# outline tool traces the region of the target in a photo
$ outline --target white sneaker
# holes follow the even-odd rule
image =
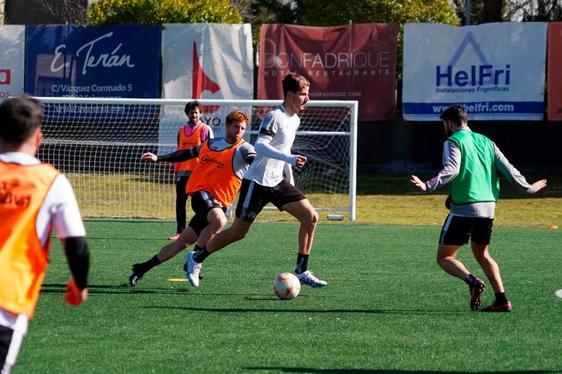
[[[319,279],[313,275],[313,273],[307,270],[308,271],[306,271],[302,273],[296,274],[301,284],[305,284],[309,286],[314,288],[323,287],[327,285],[328,284],[326,281]]]
[[[203,263],[198,263],[194,261],[193,256],[195,252],[191,251],[186,254],[187,270],[187,278],[190,284],[194,287],[198,287],[200,279],[200,271]]]

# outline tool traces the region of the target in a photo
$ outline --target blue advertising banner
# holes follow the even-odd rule
[[[37,96],[107,97],[140,98],[159,98],[160,76],[161,30],[160,25],[127,25],[100,27],[85,27],[70,25],[26,26],[26,47],[25,92]]]
[[[520,22],[516,23],[492,23],[473,26],[460,27],[436,24],[406,24],[404,30],[403,99],[403,115],[406,120],[421,121],[439,121],[439,116],[446,107],[454,103],[466,105],[471,120],[542,120],[544,115],[545,70],[546,62],[546,36],[547,24],[539,22]]]

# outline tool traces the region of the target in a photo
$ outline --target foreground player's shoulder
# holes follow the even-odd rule
[[[63,174],[59,172],[49,190],[49,194],[54,195],[60,201],[71,201],[76,199],[73,188],[70,182],[67,177]]]
[[[261,128],[267,130],[270,135],[272,135],[276,132],[278,125],[283,119],[284,115],[283,111],[279,108],[275,108],[266,113],[263,119],[261,124]]]
[[[278,107],[274,108],[265,114],[264,121],[267,119],[271,121],[277,121],[287,116],[285,112],[281,107]]]

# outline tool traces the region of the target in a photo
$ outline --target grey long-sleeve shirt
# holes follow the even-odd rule
[[[434,177],[426,182],[427,192],[432,192],[450,183],[460,173],[461,155],[460,150],[454,142],[446,140],[443,147],[443,167],[439,173]],[[495,158],[495,162],[497,170],[506,177],[509,182],[515,185],[518,190],[522,192],[531,194],[535,192],[532,187],[525,178],[507,159],[494,143]],[[452,203],[451,206],[450,214],[460,216],[477,217],[494,218],[496,202],[479,202],[459,205]],[[463,127],[457,131],[472,131],[467,127]]]

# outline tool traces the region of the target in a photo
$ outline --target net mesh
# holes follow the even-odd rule
[[[164,154],[176,150],[177,131],[187,120],[184,110],[185,102],[140,104],[122,103],[90,103],[83,99],[79,103],[50,101],[44,103],[43,143],[38,155],[42,161],[52,163],[67,176],[73,186],[84,217],[162,219],[175,220],[175,178],[172,163],[152,163],[141,161],[140,156],[145,152]],[[308,162],[303,169],[293,168],[295,183],[307,196],[317,210],[348,212],[350,208],[350,181],[352,149],[352,117],[350,106],[315,106],[310,102],[300,115],[301,123],[291,153],[308,156]],[[249,101],[241,105],[224,105],[202,106],[202,121],[210,125],[216,137],[224,136],[224,119],[230,110],[241,109],[252,118],[246,133],[247,141],[254,142],[263,116],[274,107],[270,104]]]

